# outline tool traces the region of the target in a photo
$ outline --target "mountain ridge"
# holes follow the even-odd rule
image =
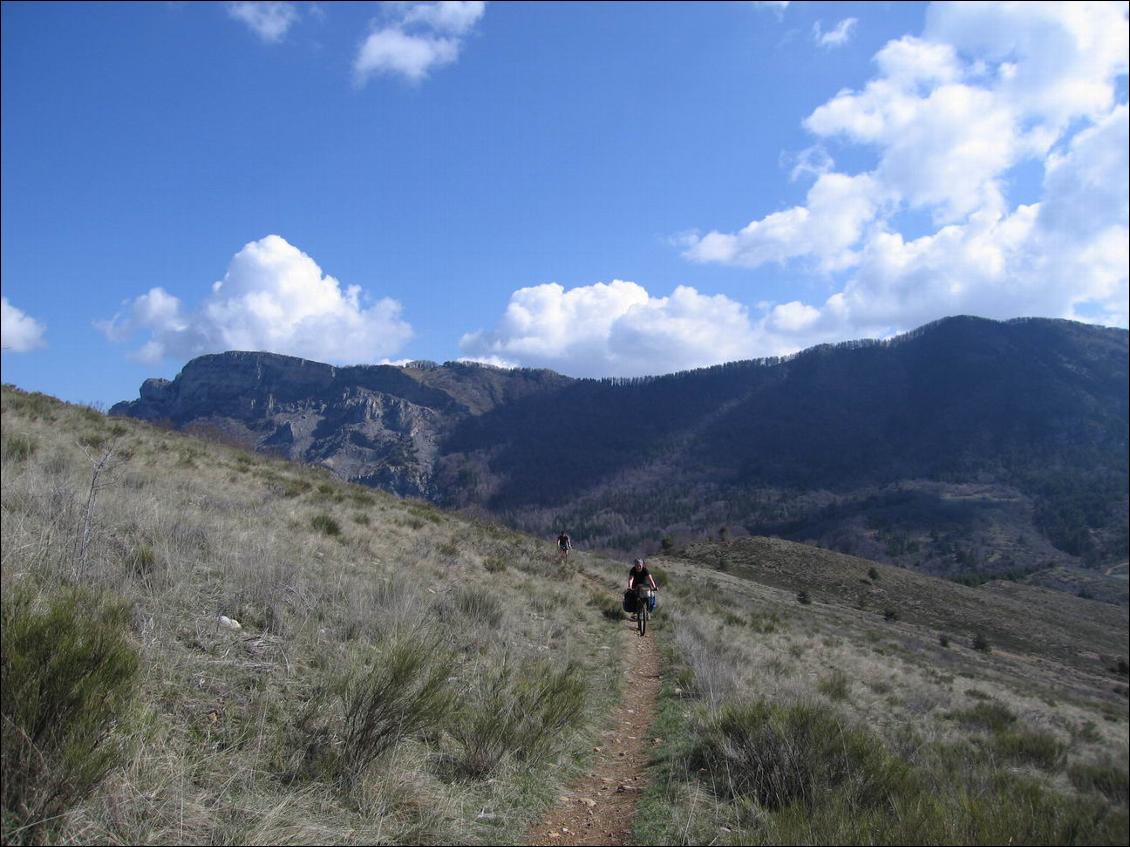
[[[553,534],[564,524],[582,542],[611,549],[657,549],[660,537],[720,532],[774,534],[950,576],[1034,572],[1040,565],[1108,565],[1126,557],[1127,331],[1060,320],[1029,318],[1001,322],[959,315],[890,339],[822,345],[789,356],[743,361],[659,376],[578,380],[549,371],[460,363],[337,367],[269,353],[215,353],[189,362],[174,381],[146,381],[138,400],[115,405],[110,413],[166,421],[178,428],[208,429],[250,447],[325,466],[346,479],[456,508],[488,511],[525,530]]]

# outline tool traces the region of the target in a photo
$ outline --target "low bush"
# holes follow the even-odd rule
[[[750,613],[749,624],[752,630],[763,635],[771,634],[777,631],[781,623],[779,616],[774,612],[765,614],[754,611]]]
[[[748,705],[726,706],[701,734],[701,740],[691,757],[692,764],[711,772],[725,795],[732,799],[750,798],[762,808],[776,811],[797,803],[811,810],[823,799],[838,796],[854,806],[868,808],[884,804],[900,781],[905,780],[907,768],[883,752],[864,732],[847,728],[830,710],[804,704],[777,706],[761,702]]]
[[[10,587],[4,591],[2,607],[2,747],[3,844],[45,841],[49,821],[81,801],[116,763],[120,752],[112,731],[124,718],[134,691],[139,659],[128,637],[130,609],[125,605],[79,589],[65,590],[39,603],[28,592]]]
[[[485,625],[491,628],[498,628],[502,621],[504,612],[502,604],[496,595],[483,588],[473,587],[460,587],[454,594],[454,600],[455,608],[472,621]]]
[[[131,549],[126,557],[125,564],[128,572],[137,577],[145,579],[152,575],[157,565],[157,555],[149,544],[141,544]]]
[[[803,605],[807,605],[811,604],[811,596],[807,590],[802,590],[797,593],[796,598],[799,603]]]
[[[319,514],[312,518],[311,523],[313,529],[327,536],[337,536],[341,534],[341,528],[338,522],[333,518],[325,514]]]
[[[1012,729],[998,734],[995,738],[992,746],[995,753],[1006,760],[1019,764],[1029,765],[1046,770],[1053,770],[1062,762],[1066,749],[1063,743],[1049,733],[1037,730],[1021,729]]]
[[[1007,707],[997,701],[987,700],[977,703],[969,709],[952,712],[946,716],[956,720],[965,726],[984,729],[997,733],[1005,732],[1014,724],[1017,718]]]
[[[455,693],[447,681],[455,666],[454,655],[434,638],[413,633],[387,639],[360,657],[357,664],[339,683],[339,691],[344,705],[343,748],[336,762],[336,776],[348,783],[362,773],[370,764],[402,739],[430,731],[440,725],[453,706]]]
[[[730,809],[730,819],[742,827],[741,843],[879,844],[964,843],[1124,843],[1127,824],[1124,779],[1120,786],[1116,770],[1093,773],[1101,792],[1122,790],[1119,806],[1095,797],[1066,797],[1027,777],[998,766],[969,744],[931,745],[919,749],[913,765],[890,752],[877,737],[863,729],[848,727],[830,710],[802,704],[776,705],[761,703],[725,707],[714,720],[698,728],[696,745],[687,760],[687,772],[697,774]],[[1079,771],[1074,778],[1086,785],[1091,775]]]
[[[982,633],[977,633],[972,637],[971,645],[973,649],[987,654],[991,652],[991,646],[987,638]]]
[[[1127,805],[1130,788],[1130,777],[1126,766],[1119,766],[1111,760],[1073,764],[1068,769],[1068,778],[1079,791],[1099,793],[1112,803]]]
[[[24,461],[34,454],[38,446],[37,442],[32,438],[17,434],[10,436],[2,436],[2,446],[0,446],[0,453],[5,461],[19,462]]]
[[[836,668],[829,677],[820,680],[817,685],[818,690],[833,700],[843,701],[848,699],[850,687],[850,682],[847,676],[843,671]]]
[[[466,775],[476,778],[484,777],[496,768],[506,757],[511,756],[529,765],[541,760],[559,744],[563,732],[578,725],[582,716],[586,697],[585,686],[580,668],[571,664],[560,666],[544,661],[531,661],[518,665],[505,661],[494,671],[477,675],[450,730],[461,746],[460,768]]]

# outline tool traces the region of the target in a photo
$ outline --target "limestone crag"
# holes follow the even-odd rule
[[[201,430],[251,448],[326,467],[344,479],[382,488],[404,496],[435,498],[434,466],[443,440],[459,422],[519,396],[568,383],[568,379],[547,371],[510,371],[457,363],[442,366],[424,363],[403,367],[385,365],[338,367],[287,356],[256,352],[230,352],[203,356],[189,362],[174,380],[150,379],[143,383],[138,400],[116,404],[109,413],[165,423],[180,429]]]

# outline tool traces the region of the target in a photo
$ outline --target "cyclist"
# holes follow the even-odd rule
[[[559,557],[563,560],[567,559],[569,551],[572,547],[570,536],[563,530],[558,537]]]
[[[658,587],[654,579],[647,568],[644,560],[640,558],[636,558],[628,574],[627,589],[628,594],[633,594],[637,585],[642,584],[649,584],[653,591],[658,591]],[[632,614],[632,620],[636,618],[636,614]]]

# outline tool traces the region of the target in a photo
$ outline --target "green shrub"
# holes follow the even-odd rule
[[[1015,714],[1002,704],[996,701],[982,701],[968,709],[949,713],[947,717],[955,719],[965,726],[986,729],[996,733],[1007,731],[1017,719]]]
[[[1068,770],[1068,775],[1072,783],[1078,790],[1096,792],[1104,796],[1108,801],[1125,805],[1130,791],[1130,778],[1126,767],[1116,765],[1111,759],[1103,762],[1092,762],[1072,764]]]
[[[974,650],[988,654],[991,653],[991,645],[985,636],[981,633],[978,633],[973,636],[971,644]]]
[[[819,691],[833,700],[842,701],[848,699],[850,687],[850,682],[847,676],[843,671],[835,669],[830,676],[819,681],[817,687]]]
[[[508,659],[492,672],[478,674],[450,731],[461,746],[460,768],[466,775],[477,778],[486,776],[508,755],[529,765],[540,761],[560,743],[563,732],[578,725],[583,714],[586,692],[581,669],[573,664],[558,666],[545,661],[531,661],[515,667]]]
[[[151,576],[157,566],[157,555],[149,544],[142,544],[133,548],[126,557],[125,564],[128,572],[143,579]]]
[[[807,605],[811,604],[811,596],[807,590],[802,590],[797,593],[796,598],[799,603],[803,605]]]
[[[612,621],[619,621],[623,619],[622,605],[621,600],[604,592],[590,591],[589,595],[588,604],[598,610],[605,619]]]
[[[359,664],[340,681],[339,688],[344,704],[344,747],[337,761],[337,777],[347,783],[361,774],[370,764],[402,739],[431,731],[442,723],[454,703],[454,692],[447,681],[455,666],[454,656],[433,637],[422,637],[416,633],[386,640],[360,659]]]
[[[437,552],[446,557],[453,557],[457,555],[458,551],[457,545],[453,542],[446,542],[439,545],[437,549]]]
[[[310,490],[313,486],[305,480],[291,480],[286,482],[281,492],[283,497],[290,498],[298,497]]]
[[[943,633],[938,636],[939,645],[944,648],[948,648],[950,641],[949,636]]]
[[[504,558],[500,556],[488,556],[484,561],[484,569],[491,574],[505,572],[507,569],[507,564]]]
[[[1026,729],[1014,728],[998,734],[994,739],[993,748],[996,754],[1014,763],[1034,766],[1046,770],[1053,770],[1063,759],[1066,747],[1054,736],[1046,732]]]
[[[120,753],[111,731],[122,720],[133,693],[139,658],[128,639],[130,611],[124,604],[103,599],[84,590],[65,590],[39,604],[28,593],[11,587],[4,592],[2,607],[2,746],[3,844],[44,840],[48,822],[83,799],[113,767]]]
[[[503,618],[503,609],[501,601],[496,596],[485,589],[474,587],[460,587],[454,594],[455,607],[472,621],[486,625],[492,628],[498,628]]]
[[[750,627],[756,632],[760,634],[771,634],[776,632],[781,622],[779,617],[776,612],[765,614],[751,611],[749,621]]]
[[[877,569],[873,566],[869,568],[867,573],[869,578],[874,581],[879,579],[879,573]]]
[[[896,609],[890,608],[885,608],[883,614],[884,620],[887,622],[895,622],[899,620],[899,615]]]
[[[727,707],[701,731],[699,743],[691,756],[692,764],[711,773],[725,797],[751,800],[764,809],[777,810],[798,804],[810,810],[823,798],[837,796],[857,809],[884,806],[899,783],[907,778],[909,768],[889,755],[864,732],[847,728],[830,710],[803,704],[772,706],[763,702]]]
[[[655,581],[657,586],[660,588],[667,586],[669,581],[669,575],[664,569],[657,566],[648,565],[648,569]]]
[[[328,536],[337,536],[341,534],[341,527],[335,519],[325,514],[319,514],[314,517],[311,522],[312,527],[317,531]]]
[[[5,461],[21,462],[27,459],[36,451],[38,444],[33,438],[17,434],[10,436],[3,436],[0,451]]]

